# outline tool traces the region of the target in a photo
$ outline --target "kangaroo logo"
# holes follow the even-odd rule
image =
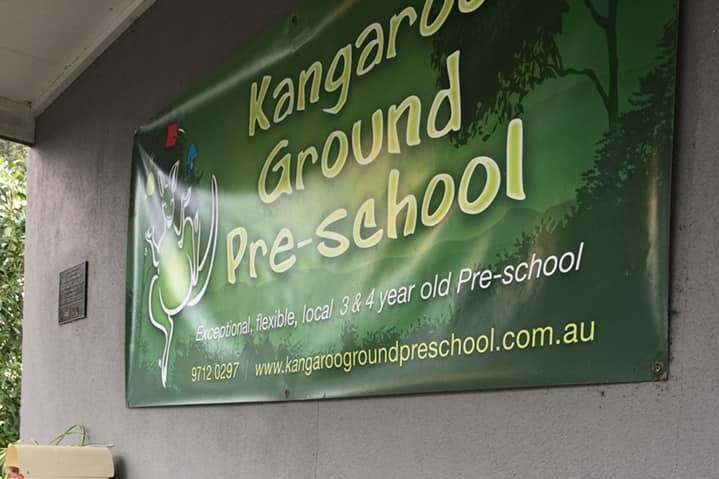
[[[153,269],[148,292],[148,313],[151,324],[164,334],[164,350],[158,362],[161,373],[162,388],[167,388],[168,366],[173,340],[175,318],[179,313],[198,304],[207,290],[213,268],[218,234],[218,187],[215,175],[211,176],[210,195],[211,208],[209,222],[209,234],[202,246],[202,220],[200,216],[200,207],[191,207],[193,193],[191,185],[184,191],[178,191],[179,160],[172,166],[168,175],[158,170],[156,181],[152,173],[148,174],[146,190],[148,198],[157,195],[154,204],[161,205],[154,226],[150,226],[145,232],[144,239],[149,246]]]

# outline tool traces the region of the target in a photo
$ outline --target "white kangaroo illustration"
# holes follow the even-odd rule
[[[197,305],[204,295],[208,287],[214,263],[218,231],[218,189],[216,177],[211,175],[211,214],[209,235],[202,251],[200,245],[202,237],[202,226],[199,210],[192,216],[188,212],[188,207],[192,198],[192,187],[188,187],[186,193],[180,198],[179,224],[174,224],[178,181],[179,161],[172,166],[168,176],[159,171],[156,183],[161,203],[162,213],[158,231],[152,226],[145,231],[145,239],[150,248],[154,273],[149,286],[148,310],[150,322],[164,334],[165,341],[163,353],[159,361],[163,388],[167,387],[168,365],[173,338],[175,317],[186,308]],[[154,195],[154,186],[148,189],[148,196]],[[158,303],[161,310],[153,310]],[[148,184],[154,180],[150,174]]]

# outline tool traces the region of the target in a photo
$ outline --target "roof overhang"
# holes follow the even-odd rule
[[[28,144],[34,144],[35,119],[141,15],[153,4],[156,0],[0,0],[0,137]]]

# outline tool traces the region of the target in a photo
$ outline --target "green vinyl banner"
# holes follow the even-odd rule
[[[670,197],[678,4],[676,0],[311,0],[230,60],[198,87],[138,130],[134,141],[128,247],[127,296],[127,399],[130,406],[270,401],[537,386],[657,380],[666,377],[668,356],[668,293]]]

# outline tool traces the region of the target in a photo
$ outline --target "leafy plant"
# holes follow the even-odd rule
[[[6,445],[18,439],[19,424],[21,363],[21,324],[23,307],[26,186],[26,171],[27,147],[0,140],[0,445]]]

